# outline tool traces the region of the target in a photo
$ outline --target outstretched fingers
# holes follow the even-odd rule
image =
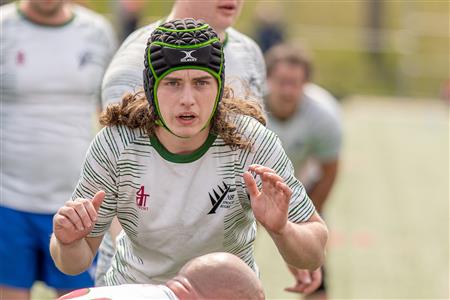
[[[292,191],[290,187],[283,181],[279,181],[275,184],[277,185],[277,190],[282,193],[289,199],[290,199],[292,195]]]
[[[249,194],[251,199],[253,199],[257,197],[259,193],[259,191],[256,182],[251,173],[247,171],[248,172],[244,172],[243,176],[245,184],[246,184],[247,190]]]

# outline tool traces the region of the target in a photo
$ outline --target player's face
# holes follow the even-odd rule
[[[277,102],[278,105],[282,105],[291,106],[295,104],[300,100],[303,93],[303,87],[306,82],[305,73],[303,67],[296,65],[283,62],[280,62],[273,68],[271,73],[267,80],[267,81],[272,99]]]
[[[232,26],[240,14],[243,3],[243,0],[194,0],[186,2],[189,7],[190,12],[194,18],[198,19],[202,19],[211,25],[215,29],[218,31],[222,31],[231,26]],[[184,0],[178,0],[181,1],[186,1]]]
[[[59,13],[64,4],[65,0],[29,0],[29,7],[37,14],[46,17],[51,17]]]
[[[204,131],[205,126],[210,118],[214,107],[218,89],[218,85],[216,79],[206,71],[190,69],[178,70],[171,73],[164,77],[159,84],[157,91],[158,103],[160,112],[167,126],[175,135],[186,138],[192,138],[198,135],[207,136],[209,131],[209,126]]]

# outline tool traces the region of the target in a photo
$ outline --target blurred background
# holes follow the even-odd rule
[[[305,46],[313,56],[315,70],[314,81],[328,90],[337,97],[342,105],[342,116],[344,124],[344,145],[338,179],[325,209],[325,217],[330,228],[328,259],[329,297],[333,299],[449,299],[449,92],[450,88],[449,57],[450,30],[448,1],[398,1],[378,0],[332,1],[292,0],[268,1],[246,0],[236,28],[258,41],[263,48],[269,41],[260,38],[261,34],[276,41],[282,39]],[[299,295],[283,292],[284,288],[294,283],[269,237],[261,229],[255,246],[262,279],[269,299],[300,299]],[[129,1],[127,10],[137,12],[128,24],[146,25],[167,15],[174,1]],[[124,36],[126,31],[119,21],[125,17],[118,1],[84,0],[79,2],[103,14],[115,24],[119,36]],[[33,294],[33,299],[52,299],[53,293],[37,284]]]
[[[390,0],[314,1],[310,0],[247,0],[235,28],[258,40],[258,29],[263,21],[273,25],[280,25],[286,41],[300,42],[309,49],[313,56],[316,71],[315,81],[330,90],[340,98],[355,94],[395,95],[417,97],[440,97],[445,84],[448,84],[449,70],[449,2],[445,0],[402,1]],[[138,26],[148,24],[167,15],[172,6],[173,0],[135,0],[129,1],[130,10],[138,11]],[[119,15],[123,14],[118,1],[98,0],[80,0],[78,1],[107,16],[120,32]]]

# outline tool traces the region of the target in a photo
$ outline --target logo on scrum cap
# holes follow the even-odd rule
[[[193,57],[192,54],[192,53],[196,51],[197,50],[185,51],[181,50],[181,52],[185,53],[186,56],[180,59],[180,62],[193,62],[197,61],[197,58]]]

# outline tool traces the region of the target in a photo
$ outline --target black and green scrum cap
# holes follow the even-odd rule
[[[155,29],[148,40],[145,52],[145,68],[143,72],[144,90],[150,105],[154,107],[156,112],[162,123],[161,125],[168,129],[160,113],[156,91],[158,87],[160,80],[173,71],[185,69],[196,69],[205,71],[211,74],[218,82],[218,93],[216,97],[215,106],[209,121],[210,121],[216,112],[218,103],[222,97],[224,88],[223,84],[224,80],[224,61],[223,46],[214,30],[207,24],[202,21],[189,18],[170,21],[162,24]]]

